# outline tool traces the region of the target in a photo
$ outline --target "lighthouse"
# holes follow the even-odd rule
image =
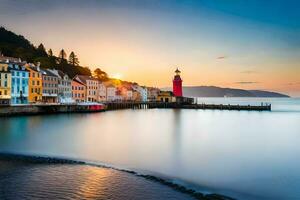
[[[181,97],[183,96],[182,89],[182,80],[180,76],[181,71],[177,68],[175,72],[175,75],[173,81],[173,93],[175,97]]]

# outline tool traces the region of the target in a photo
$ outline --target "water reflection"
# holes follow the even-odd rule
[[[56,165],[50,164],[33,164],[15,161],[4,161],[0,160],[0,186],[1,190],[0,195],[0,199],[58,199],[112,199],[116,200],[129,199],[172,199],[185,200],[192,199],[188,196],[180,193],[160,184],[143,179],[130,174],[110,169],[96,167],[84,165],[76,165],[60,164]]]

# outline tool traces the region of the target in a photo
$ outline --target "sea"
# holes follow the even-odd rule
[[[72,189],[81,192],[77,199],[83,199],[85,193],[91,197],[103,194],[103,187],[106,191],[115,190],[104,194],[111,195],[109,199],[140,199],[144,194],[149,199],[159,199],[157,194],[167,194],[160,199],[188,199],[188,197],[163,184],[143,178],[147,175],[176,184],[188,189],[206,194],[219,194],[238,199],[252,200],[267,199],[300,199],[300,98],[197,98],[197,103],[253,105],[272,104],[272,111],[238,111],[182,109],[160,109],[120,110],[86,114],[70,114],[23,116],[0,118],[0,153],[57,158],[65,158],[77,161],[84,161],[85,165],[75,166],[71,165],[55,166],[46,163],[37,165],[30,164],[12,165],[16,167],[0,169],[0,176],[1,194],[5,194],[9,197],[14,197],[18,187],[22,189],[18,197],[29,194],[41,197],[45,195],[62,195],[66,199],[74,199]],[[106,170],[112,174],[107,182],[99,176]],[[131,185],[133,189],[141,185],[140,190],[126,190],[126,185]],[[29,186],[33,183],[37,186],[45,186],[41,190]],[[112,188],[110,186],[112,181],[119,181]],[[61,180],[64,184],[56,186],[57,180]],[[54,185],[59,194],[50,190]],[[88,188],[90,182],[96,187]],[[118,191],[118,185],[124,189]],[[39,178],[39,174],[43,174],[43,178]],[[11,166],[6,163],[2,166]],[[9,182],[12,188],[8,187]]]

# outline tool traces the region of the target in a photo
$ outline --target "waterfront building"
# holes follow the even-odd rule
[[[1,62],[0,60],[0,105],[6,104],[4,105],[6,105],[10,104],[11,98],[11,74],[8,68],[8,63],[6,62]]]
[[[42,101],[45,103],[58,103],[58,76],[50,71],[48,70],[41,70],[42,74],[42,84],[43,88],[42,97]]]
[[[122,84],[117,87],[116,95],[118,100],[122,99],[123,100],[128,101],[132,101],[133,99],[132,87],[131,84],[125,83],[126,84]]]
[[[148,93],[147,95],[148,101],[153,102],[151,101],[156,101],[159,93],[160,91],[158,88],[150,87],[147,88],[147,93]]]
[[[98,101],[101,102],[105,102],[106,100],[106,87],[104,83],[99,81],[98,84],[98,90],[99,88],[98,95]]]
[[[177,68],[175,72],[175,75],[173,81],[173,92],[174,96],[178,97],[182,97],[183,96],[182,87],[182,80],[180,76],[181,71]]]
[[[41,102],[42,100],[42,90],[43,92],[42,83],[42,74],[39,63],[38,65],[30,64],[26,64],[26,68],[29,72],[29,86],[28,95],[29,93],[28,99],[29,103],[34,103]]]
[[[135,101],[139,101],[137,102],[142,101],[142,98],[140,92],[139,92],[135,90],[134,91],[133,89],[132,94],[133,92],[132,97],[133,95],[132,100]]]
[[[11,74],[11,104],[27,104],[29,100],[29,71],[27,70],[24,62],[18,63],[17,62],[15,63],[9,62],[11,63],[8,63],[9,68],[8,68]]]
[[[118,88],[117,88],[116,92],[115,95],[116,93],[115,97],[115,101],[121,101],[125,100],[123,94],[122,96],[122,91]]]
[[[117,99],[116,95],[117,89],[114,85],[110,84],[109,83],[106,87],[106,91],[107,97],[106,95],[107,99],[105,99],[109,102],[111,101],[115,101]]]
[[[86,85],[80,81],[75,79],[73,79],[72,82],[72,96],[73,100],[77,103],[84,102],[86,101]]]
[[[53,69],[47,69],[58,77],[58,102],[61,103],[73,103],[74,101],[72,98],[72,81],[67,74],[66,74],[59,70]]]
[[[144,102],[148,101],[147,87],[143,86],[139,86],[138,84],[133,84],[132,88],[134,88],[132,89],[140,93],[141,101],[145,101]]]
[[[98,102],[99,90],[99,81],[96,79],[90,76],[80,75],[76,75],[74,78],[74,80],[78,80],[79,81],[85,85],[86,85],[86,102]]]
[[[126,100],[131,101],[133,100],[133,90],[129,89],[127,89],[126,92]]]
[[[176,97],[174,97],[173,92],[169,91],[161,91],[158,93],[157,100],[157,101],[161,102],[165,102],[167,103],[172,102],[176,102]]]

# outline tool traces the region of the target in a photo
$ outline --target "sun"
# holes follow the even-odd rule
[[[120,74],[114,74],[113,73],[112,78],[117,79],[121,79],[122,77],[122,75]]]

